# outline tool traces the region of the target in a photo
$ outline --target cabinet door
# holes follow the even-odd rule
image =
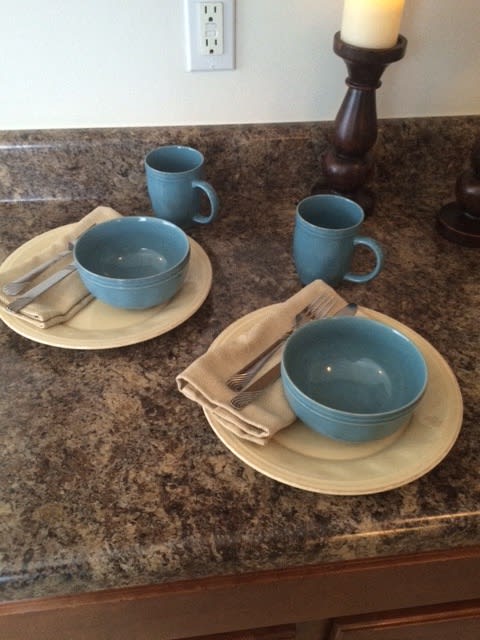
[[[376,615],[353,617],[335,620],[328,640],[480,640],[480,602],[475,602],[450,605],[384,613]]]
[[[272,627],[253,629],[243,631],[229,632],[192,638],[185,640],[295,640],[296,636],[296,625],[292,624],[293,625],[284,625]]]

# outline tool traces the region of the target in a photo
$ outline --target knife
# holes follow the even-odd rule
[[[251,403],[267,388],[281,376],[281,362],[278,362],[269,369],[256,380],[247,387],[237,394],[230,400],[230,404],[236,409],[239,410]],[[349,303],[331,316],[326,317],[347,316],[355,315],[359,306],[355,303]]]
[[[10,303],[6,308],[9,311],[16,313],[32,302],[38,297],[52,287],[76,270],[76,265],[72,262],[37,285],[30,289],[23,295]]]

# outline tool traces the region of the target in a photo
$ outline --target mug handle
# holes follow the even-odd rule
[[[375,255],[376,259],[376,264],[372,271],[366,274],[357,274],[349,273],[345,274],[344,279],[351,282],[358,283],[364,283],[370,281],[378,275],[383,266],[384,260],[383,252],[379,244],[373,238],[362,236],[356,236],[353,241],[354,246],[361,245],[367,246]]]
[[[213,187],[208,182],[201,180],[194,180],[192,184],[193,188],[198,188],[204,191],[208,198],[210,203],[210,214],[206,216],[199,214],[193,215],[193,222],[200,224],[207,224],[213,221],[217,216],[219,206],[219,202],[218,197]]]

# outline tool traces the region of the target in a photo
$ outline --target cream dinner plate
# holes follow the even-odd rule
[[[400,431],[386,439],[369,443],[351,444],[334,441],[312,431],[299,421],[277,433],[267,445],[258,445],[234,436],[210,410],[204,409],[207,420],[216,434],[228,449],[245,463],[268,477],[288,485],[313,492],[336,495],[361,495],[391,490],[417,479],[435,467],[448,453],[457,439],[462,424],[463,412],[462,396],[455,376],[443,357],[424,339],[406,326],[378,312],[362,309],[363,313],[400,331],[411,339],[422,351],[428,367],[429,380],[425,394],[409,424]],[[228,327],[217,339],[219,343],[245,331],[269,309],[263,308],[244,317]]]
[[[143,310],[128,310],[114,308],[95,299],[67,322],[45,329],[35,327],[0,308],[0,317],[6,325],[19,334],[36,342],[58,347],[76,349],[104,349],[124,346],[144,341],[166,333],[182,323],[194,314],[203,303],[209,293],[212,281],[212,268],[209,258],[201,246],[189,237],[191,248],[190,262],[185,281],[179,293],[169,301],[161,305]],[[28,241],[9,256],[0,267],[0,272],[11,268],[35,252],[40,251],[54,241],[56,236],[68,226],[51,230]]]

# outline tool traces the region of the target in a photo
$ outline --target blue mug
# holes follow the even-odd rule
[[[189,147],[177,145],[166,145],[153,150],[146,155],[145,162],[145,167],[148,192],[154,214],[157,217],[171,221],[181,228],[187,228],[195,224],[208,224],[216,218],[219,206],[218,197],[212,185],[202,179],[204,156],[197,150]],[[201,190],[207,195],[210,205],[210,212],[207,216],[200,213],[200,194]]]
[[[365,283],[375,278],[383,267],[383,252],[378,243],[371,238],[359,235],[359,231],[364,219],[363,209],[355,202],[343,196],[331,194],[317,194],[304,199],[297,205],[293,241],[293,256],[296,269],[301,282],[305,285],[317,279],[321,279],[332,286],[337,286],[344,280],[357,283]],[[356,274],[349,272],[354,250],[357,245],[365,245],[374,253],[376,260],[374,268],[367,274]]]

